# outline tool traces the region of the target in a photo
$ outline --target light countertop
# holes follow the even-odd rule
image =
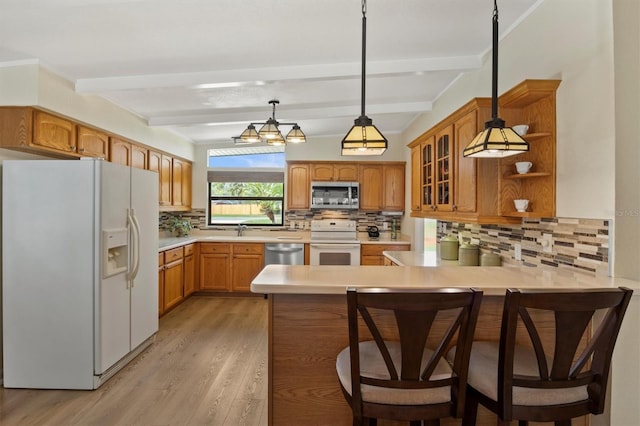
[[[548,289],[555,288],[580,289],[625,286],[638,291],[640,287],[640,282],[621,278],[591,276],[583,273],[562,270],[554,271],[537,267],[500,267],[454,266],[425,267],[411,266],[311,266],[267,265],[252,282],[251,288],[254,293],[311,294],[343,294],[348,286],[365,287],[474,287],[484,290],[486,295],[503,295],[507,287]]]
[[[383,251],[383,255],[399,266],[418,266],[425,267],[448,266],[460,266],[457,260],[441,260],[435,251],[426,252],[422,251]]]

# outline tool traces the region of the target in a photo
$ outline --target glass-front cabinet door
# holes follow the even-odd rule
[[[421,188],[422,200],[421,202],[423,211],[431,211],[435,210],[434,189],[435,152],[435,137],[431,136],[421,144]]]
[[[435,139],[435,200],[436,210],[441,211],[452,211],[453,198],[452,189],[453,191],[452,176],[453,167],[452,160],[452,135],[453,131],[452,126],[449,126],[436,134]]]

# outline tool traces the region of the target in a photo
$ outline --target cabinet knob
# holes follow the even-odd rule
[[[453,211],[457,211],[457,205],[453,204],[455,205],[452,205],[452,209]]]

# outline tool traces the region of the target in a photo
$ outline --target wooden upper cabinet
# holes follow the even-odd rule
[[[131,166],[135,168],[142,169],[148,169],[148,149],[145,147],[136,144],[132,144],[131,149]]]
[[[184,173],[185,173],[184,166],[185,163],[179,159],[173,158],[172,161],[172,206],[184,206],[183,191],[184,182],[185,178]]]
[[[148,151],[148,169],[159,173],[159,202],[160,206],[171,206],[172,202],[172,158],[162,153],[151,150]]]
[[[109,158],[109,136],[104,132],[80,125],[77,125],[77,152],[82,156],[87,156],[106,159]]]
[[[74,123],[68,120],[40,111],[35,111],[34,116],[34,123],[33,144],[43,147],[65,152],[72,153],[77,152],[76,139],[76,127]]]
[[[399,164],[397,165],[383,165],[383,195],[382,210],[387,211],[404,211],[405,205],[405,164]]]
[[[411,148],[411,212],[417,212],[421,210],[422,203],[421,200],[422,187],[421,182],[421,174],[414,172],[421,169],[421,147],[422,146],[418,145]]]
[[[311,164],[310,167],[311,177],[311,181],[329,181],[333,180],[333,164],[328,164],[322,163],[320,164]]]
[[[435,147],[435,198],[437,211],[451,211],[453,208],[453,193],[454,188],[453,181],[454,156],[453,155],[453,126],[449,125],[436,134]]]
[[[182,193],[183,204],[188,207],[190,207],[192,202],[192,164],[189,162],[184,162],[183,165]]]
[[[477,175],[476,165],[477,159],[469,157],[464,157],[463,152],[465,148],[473,139],[478,133],[478,111],[474,110],[468,113],[454,123],[455,168],[454,169],[454,202],[452,209],[459,212],[475,212],[477,209],[476,203]]]
[[[336,163],[311,163],[311,181],[358,181],[358,165],[354,163],[343,163],[340,162]]]
[[[555,217],[555,187],[556,183],[555,164],[556,159],[555,96],[560,80],[525,80],[498,98],[501,119],[505,120],[507,126],[526,124],[530,125],[529,132],[524,137],[530,144],[529,152],[509,157],[472,159],[464,157],[463,152],[468,143],[480,132],[491,115],[491,100],[487,98],[474,98],[411,143],[412,172],[412,216],[437,218],[443,220],[482,223],[520,223],[523,217]],[[514,164],[520,161],[530,161],[534,165],[531,171],[523,175],[516,173]],[[516,212],[513,203],[513,199],[529,199],[529,209],[525,212]]]
[[[360,210],[381,210],[383,205],[383,166],[380,164],[361,164],[359,166],[360,200]]]
[[[131,166],[132,152],[132,145],[130,142],[114,137],[110,137],[110,161],[115,163],[120,164],[127,166]]]
[[[293,163],[288,165],[287,198],[287,207],[291,210],[302,210],[310,208],[310,165],[307,163]]]

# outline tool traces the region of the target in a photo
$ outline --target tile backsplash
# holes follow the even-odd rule
[[[438,240],[446,234],[461,235],[465,242],[478,242],[482,252],[493,252],[501,255],[504,263],[521,264],[535,267],[540,266],[556,268],[566,268],[598,275],[609,275],[611,220],[597,219],[548,218],[534,219],[526,218],[521,225],[481,225],[451,222],[439,222],[438,231]],[[544,234],[551,234],[552,252],[545,252],[542,242]],[[515,244],[521,244],[522,261],[515,261]]]
[[[401,216],[396,216],[384,215],[377,212],[352,211],[348,210],[321,210],[317,211],[303,210],[298,211],[286,211],[284,219],[285,223],[284,228],[310,229],[310,221],[320,219],[349,219],[358,221],[358,232],[366,232],[368,226],[375,225],[383,232],[387,230],[391,231],[392,223],[395,218],[396,231],[400,232]],[[194,229],[204,229],[207,227],[206,222],[206,214],[204,209],[194,209],[188,212],[161,212],[159,218],[159,226],[160,230],[167,230],[167,222],[170,217],[179,215],[186,219],[190,220]]]

